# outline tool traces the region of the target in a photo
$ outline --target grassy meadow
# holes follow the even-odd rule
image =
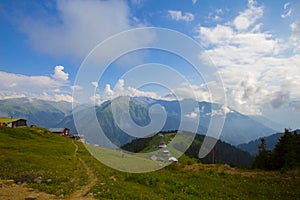
[[[184,162],[174,163],[163,169],[152,172],[138,174],[121,172],[110,168],[101,163],[92,156],[88,152],[83,144],[79,142],[75,142],[78,146],[78,151],[76,157],[74,153],[75,147],[71,139],[51,134],[47,130],[38,128],[24,128],[12,129],[0,127],[0,179],[13,179],[17,182],[27,182],[30,186],[45,192],[57,195],[68,195],[79,189],[84,185],[88,184],[89,178],[79,158],[86,164],[93,173],[97,180],[95,185],[91,187],[88,193],[92,194],[97,199],[300,199],[300,193],[299,187],[300,183],[300,171],[296,170],[283,172],[275,171],[265,171],[249,170],[227,167],[223,165],[208,165],[198,164],[194,162]],[[99,155],[104,154],[112,156],[112,162],[114,155],[120,157],[120,152],[113,151],[99,148]],[[189,159],[184,157],[184,161]]]

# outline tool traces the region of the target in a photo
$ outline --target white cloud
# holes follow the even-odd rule
[[[21,19],[19,23],[22,31],[27,34],[28,42],[35,50],[57,57],[68,57],[72,59],[81,60],[97,45],[105,39],[115,34],[133,27],[132,24],[130,12],[126,1],[113,0],[109,1],[79,0],[74,1],[57,1],[57,8],[58,15],[54,16],[50,14],[40,18],[31,18],[26,16]],[[124,45],[138,44],[145,41],[135,37],[131,37],[121,43]],[[110,51],[108,48],[107,55]]]
[[[188,12],[184,13],[182,11],[178,10],[169,10],[168,12],[171,18],[172,19],[178,21],[182,20],[183,21],[189,22],[194,20],[194,16],[193,14]]]
[[[195,108],[193,112],[186,114],[185,113],[185,117],[189,118],[194,119],[198,117],[199,117],[199,108],[197,108],[199,107]]]
[[[206,85],[194,85],[187,83],[182,83],[181,87],[178,87],[173,89],[173,93],[178,96],[176,97],[179,99],[190,98],[195,99],[198,101],[205,101],[209,102],[211,97],[209,92],[207,89]]]
[[[72,91],[77,90],[82,90],[83,88],[81,86],[77,85],[72,85],[74,86],[70,86],[70,87]]]
[[[290,42],[289,44],[293,46],[294,46],[294,52],[296,53],[300,53],[300,20],[298,19],[297,21],[293,22],[290,26],[292,33],[290,38]]]
[[[207,49],[205,52],[216,66],[220,68],[220,72],[223,80],[227,96],[228,105],[236,110],[246,114],[261,114],[263,109],[269,106],[273,109],[277,109],[288,104],[291,101],[300,99],[300,90],[295,88],[300,88],[300,84],[296,80],[300,79],[300,54],[299,56],[300,37],[299,24],[297,21],[291,24],[291,37],[284,40],[267,31],[262,31],[262,25],[258,20],[263,17],[264,7],[255,5],[255,1],[249,1],[248,8],[230,21],[219,24],[213,27],[198,27],[199,36],[196,36]],[[291,54],[286,54],[286,52],[294,52]]]
[[[42,76],[27,76],[19,74],[8,73],[4,72],[0,72],[0,80],[1,84],[0,85],[0,89],[4,90],[5,89],[10,89],[16,91],[21,91],[25,89],[26,90],[40,91],[44,89],[54,89],[58,87],[62,86],[62,83],[51,78],[52,77]]]
[[[129,95],[130,96],[134,97],[135,96],[141,96],[141,97],[145,96],[150,97],[155,99],[162,98],[158,96],[157,93],[153,92],[148,92],[142,91],[132,87],[127,87],[127,88]]]
[[[105,89],[104,87],[103,95],[101,95],[100,102],[113,99],[120,96],[128,96],[132,97],[139,96],[145,96],[153,98],[161,98],[154,92],[150,92],[139,90],[135,88],[128,86],[129,87],[125,87],[125,83],[123,79],[120,79],[116,84],[114,88],[112,89],[110,84],[106,84]],[[92,99],[94,98],[93,96]],[[98,95],[97,93],[96,95]],[[99,95],[98,97],[100,97]]]
[[[192,98],[197,100],[198,101],[205,101],[209,102],[211,97],[209,92],[207,90],[206,85],[192,85],[188,83],[182,83],[179,87],[175,88],[172,89],[172,93],[172,94],[165,94],[161,94],[155,91],[146,91],[135,88],[131,86],[126,86],[126,85],[123,79],[120,79],[116,84],[112,90],[112,88],[110,84],[106,84],[106,85],[103,91],[97,91],[101,94],[96,94],[98,102],[103,102],[107,100],[111,100],[120,96],[139,97],[149,97],[154,99],[173,100],[180,100],[188,98]],[[94,97],[90,97],[90,101],[91,99],[93,102],[96,97],[92,96]],[[173,94],[175,94],[177,96],[171,95]]]
[[[106,84],[106,86],[104,90],[104,98],[107,99],[113,99],[114,95],[113,97],[114,93],[114,92],[111,88],[110,84]]]
[[[190,113],[185,115],[186,117],[194,119],[198,117],[198,114],[194,112],[192,112]]]
[[[50,95],[45,93],[44,96],[38,97],[38,98],[51,101],[58,101],[56,102],[60,101],[73,102],[73,97],[71,95],[67,94],[58,94]]]
[[[199,27],[199,33],[200,33],[198,37],[202,42],[202,44],[205,44],[205,46],[212,45],[222,44],[225,42],[230,42],[234,36],[234,32],[233,31],[230,27],[222,25],[218,25],[214,28],[203,27]]]
[[[235,27],[238,31],[242,31],[246,30],[252,25],[256,22],[256,20],[262,17],[263,13],[263,8],[262,6],[260,7],[255,6],[255,2],[253,1],[249,1],[248,5],[248,9],[247,9],[239,14],[234,20],[233,23]]]
[[[195,4],[197,3],[197,0],[192,0],[192,3]]]
[[[211,116],[212,115],[218,115],[222,116],[227,114],[228,113],[233,112],[231,109],[226,106],[223,105],[220,109],[218,109],[212,110]],[[206,113],[209,114],[211,113]]]
[[[62,66],[56,66],[54,70],[53,78],[57,80],[67,81],[69,77],[69,74],[64,72],[63,69],[64,71],[64,67]]]
[[[90,83],[92,84],[92,87],[93,85],[96,89],[98,86],[98,82],[94,81]]]
[[[4,72],[0,72],[0,99],[14,98],[25,97],[32,98],[36,98],[55,101],[65,101],[72,102],[72,97],[70,96],[71,90],[71,85],[70,87],[67,81],[68,79],[68,73],[63,72],[64,66],[56,66],[54,70],[54,74],[50,76],[29,76]]]

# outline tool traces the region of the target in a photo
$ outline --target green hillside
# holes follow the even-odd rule
[[[251,168],[254,158],[249,153],[241,150],[225,142],[218,140],[214,148],[215,149],[214,162],[218,164],[228,164],[232,166],[245,167]],[[160,132],[165,137],[161,137],[156,134],[151,137],[143,138],[138,138],[127,144],[122,147],[123,149],[128,151],[137,153],[138,152],[151,152],[159,149],[158,146],[159,142],[162,140],[167,144],[175,135],[177,131],[171,131],[167,132]],[[198,159],[198,154],[205,136],[204,135],[196,134],[194,139],[191,145],[185,153],[185,155],[198,161],[205,164],[212,164],[212,154],[211,152],[205,157],[201,159]],[[180,144],[172,144],[176,150],[176,146],[180,146]]]
[[[161,170],[148,173],[138,174],[133,174],[121,172],[112,169],[102,164],[91,156],[81,142],[75,142],[70,139],[54,135],[43,129],[35,128],[28,128],[12,129],[0,127],[0,179],[13,179],[17,182],[26,181],[30,187],[38,188],[39,190],[54,194],[58,196],[62,194],[72,197],[74,193],[82,191],[83,195],[88,194],[92,195],[96,199],[297,199],[300,195],[299,187],[300,181],[300,174],[298,170],[289,171],[282,174],[279,172],[271,172],[248,170],[227,167],[223,165],[184,164],[180,163],[171,165]],[[113,156],[119,156],[116,151],[106,150],[99,148],[99,152]]]
[[[69,194],[83,185],[87,177],[85,175],[84,171],[74,155],[74,146],[71,140],[51,133],[44,129],[34,128],[21,128],[13,129],[4,127],[0,127],[0,179],[13,179],[17,182],[26,182],[46,192],[56,194]],[[39,177],[41,177],[42,184],[37,184]]]

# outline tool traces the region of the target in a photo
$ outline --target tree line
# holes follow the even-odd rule
[[[256,168],[267,170],[290,169],[299,168],[300,166],[300,135],[295,131],[293,132],[288,129],[285,129],[284,135],[280,138],[273,151],[267,150],[266,144],[264,138],[261,139],[261,142],[259,146],[259,151],[255,158],[254,162],[253,163],[253,167]]]

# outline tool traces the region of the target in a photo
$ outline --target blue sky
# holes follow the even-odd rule
[[[222,79],[227,97],[227,106],[248,115],[262,115],[292,128],[299,128],[300,110],[300,71],[300,3],[296,0],[279,0],[275,1],[263,0],[189,0],[184,1],[180,0],[164,1],[159,0],[103,1],[43,1],[3,0],[0,3],[0,98],[31,97],[57,101],[61,100],[72,101],[72,90],[81,88],[78,85],[74,85],[77,73],[83,61],[92,49],[101,42],[113,35],[136,27],[157,27],[166,28],[178,31],[190,37],[202,47],[205,54],[214,64]],[[177,57],[166,52],[150,50],[142,50],[133,53],[112,64],[100,81],[96,80],[88,80],[90,85],[97,88],[97,95],[92,99],[99,103],[119,95],[143,96],[144,95],[156,98],[168,99],[170,90],[153,87],[135,88],[127,84],[129,81],[119,80],[129,69],[136,65],[154,62],[167,65],[177,70],[187,79],[189,83],[179,83],[170,89],[182,98],[190,98],[190,87],[196,95],[198,100],[210,100],[206,86],[201,78],[192,69],[189,64]],[[126,45],[126,42],[138,45],[151,39],[151,33],[145,37],[130,38],[120,45]]]

